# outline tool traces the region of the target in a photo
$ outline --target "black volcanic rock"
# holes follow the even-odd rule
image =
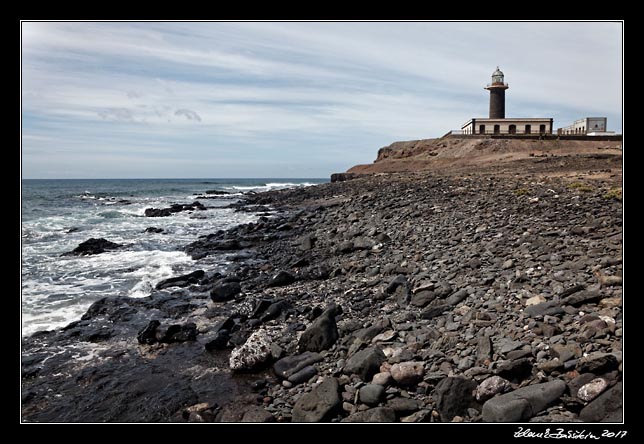
[[[206,208],[200,201],[196,201],[190,204],[174,204],[170,207],[161,209],[153,208],[149,208],[145,210],[144,215],[147,217],[166,217],[179,212],[193,210],[205,210]]]
[[[203,270],[197,270],[188,274],[171,278],[166,279],[159,282],[155,287],[157,290],[162,289],[173,286],[184,287],[188,285],[197,283],[204,277],[205,273]]]
[[[74,250],[65,253],[61,256],[81,256],[99,254],[109,250],[113,250],[122,247],[122,245],[109,241],[103,238],[91,238],[86,241],[80,244]]]

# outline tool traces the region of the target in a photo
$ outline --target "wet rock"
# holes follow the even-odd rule
[[[228,344],[229,338],[230,340],[230,335],[229,331],[225,329],[220,329],[222,330],[217,331],[214,337],[208,341],[205,345],[205,349],[209,351],[222,350],[226,348]]]
[[[359,398],[360,402],[370,406],[377,406],[384,398],[385,394],[385,390],[383,386],[375,384],[367,384],[359,389]]]
[[[276,275],[274,275],[271,279],[268,284],[269,287],[273,287],[284,286],[289,285],[295,282],[295,277],[290,273],[284,270],[280,270]]]
[[[623,394],[622,383],[620,382],[615,385],[599,396],[582,409],[579,415],[580,419],[585,422],[623,422]]]
[[[342,371],[347,375],[358,374],[363,381],[368,381],[373,375],[379,371],[380,366],[387,358],[379,347],[370,347],[356,353],[348,359]]]
[[[390,373],[393,379],[400,385],[410,385],[415,384],[423,380],[424,372],[424,364],[421,362],[401,362],[393,365],[390,370]]]
[[[287,379],[293,375],[306,367],[323,360],[323,358],[320,354],[308,351],[301,354],[289,356],[283,358],[277,361],[273,366],[274,372],[282,378]]]
[[[461,377],[448,377],[441,380],[436,386],[434,393],[436,401],[436,407],[439,412],[443,422],[450,422],[456,415],[464,416],[469,408],[476,408],[478,405],[473,395],[473,391],[477,388],[477,384],[472,380]]]
[[[478,402],[483,402],[487,400],[500,393],[503,393],[511,389],[511,385],[510,382],[498,376],[492,376],[482,381],[479,385],[476,390],[475,396]]]
[[[336,306],[332,305],[321,314],[302,335],[298,344],[298,349],[301,353],[305,351],[318,352],[330,348],[337,340],[339,335],[335,319],[336,310]]]
[[[250,336],[242,346],[236,348],[231,352],[229,360],[229,365],[232,370],[251,370],[256,368],[267,362],[271,356],[271,338],[264,330],[258,330],[250,335]]]
[[[80,244],[73,250],[69,252],[63,253],[62,256],[78,256],[93,255],[103,253],[103,252],[120,248],[122,245],[112,242],[102,238],[91,238],[86,241]]]
[[[483,422],[519,422],[527,420],[531,418],[558,400],[564,392],[566,388],[566,384],[562,381],[557,379],[549,382],[527,386],[506,394],[494,397],[487,401],[483,406]]]
[[[605,379],[601,378],[596,378],[584,385],[579,389],[577,393],[577,397],[582,400],[588,402],[593,400],[608,388],[608,383]]]
[[[241,293],[241,287],[239,282],[224,282],[217,285],[211,290],[210,297],[213,302],[224,302],[233,299],[237,294]]]
[[[158,342],[169,343],[192,341],[195,341],[198,333],[197,328],[195,323],[187,323],[183,325],[174,324],[167,327],[166,331],[160,330],[157,331],[157,338]]]
[[[153,208],[149,208],[144,211],[144,215],[147,217],[166,217],[178,212],[193,210],[205,210],[206,208],[200,201],[196,201],[190,204],[174,204],[170,207],[161,209]]]
[[[339,393],[339,384],[335,378],[326,378],[310,392],[303,395],[296,402],[292,410],[292,422],[320,422],[328,419],[333,412],[339,408],[341,401]]]
[[[159,320],[153,320],[148,323],[148,325],[138,332],[137,337],[137,341],[141,344],[145,344],[149,345],[153,344],[157,342],[156,335],[156,331],[160,324]]]
[[[163,228],[153,227],[148,227],[143,231],[146,233],[160,233],[164,232],[164,230]]]
[[[174,286],[184,287],[192,284],[196,284],[204,277],[205,273],[203,270],[197,270],[188,274],[184,275],[163,280],[158,283],[155,288],[158,290]]]
[[[367,410],[354,413],[343,419],[341,422],[354,423],[386,423],[395,422],[396,418],[395,412],[391,409],[386,407],[376,407]]]

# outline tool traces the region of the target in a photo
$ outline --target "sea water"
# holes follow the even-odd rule
[[[145,297],[150,295],[156,284],[163,279],[193,271],[198,267],[210,271],[223,271],[227,264],[224,254],[203,259],[197,264],[182,249],[202,235],[257,220],[258,214],[239,212],[227,207],[248,192],[256,192],[322,183],[324,179],[143,179],[41,180],[22,180],[21,227],[21,277],[22,333],[27,336],[37,331],[56,329],[80,318],[94,301],[107,296]],[[164,208],[176,203],[192,203],[198,195],[210,190],[225,191],[229,194],[199,201],[208,209],[175,213],[167,217],[144,217],[145,208]],[[125,245],[119,249],[89,256],[60,256],[90,238],[102,238]],[[162,228],[162,233],[144,232],[149,227]]]

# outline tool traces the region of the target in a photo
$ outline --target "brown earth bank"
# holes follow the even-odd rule
[[[185,249],[195,258],[217,257],[231,262],[224,276],[203,266],[194,273],[163,284],[148,298],[109,297],[95,303],[81,319],[64,328],[22,339],[22,420],[28,422],[139,422],[148,421],[211,422],[227,421],[292,422],[598,422],[622,420],[622,235],[621,164],[610,158],[563,157],[558,153],[552,165],[537,157],[506,163],[502,173],[467,170],[370,175],[353,180],[303,188],[248,195],[236,210],[269,212],[256,223],[205,235]]]
[[[582,173],[588,170],[617,169],[621,175],[622,149],[622,141],[580,140],[524,139],[461,138],[453,137],[396,142],[379,150],[375,163],[351,167],[347,172],[361,174],[426,171],[455,173],[464,172],[478,172],[512,174],[536,173],[545,174]]]

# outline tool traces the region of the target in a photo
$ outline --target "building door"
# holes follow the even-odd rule
[[[516,134],[516,125],[509,125],[509,134]]]
[[[540,124],[539,131],[541,135],[542,133],[542,135],[546,133],[546,126],[542,124],[541,126]]]
[[[525,125],[525,134],[531,134],[531,125]]]
[[[498,125],[494,125],[494,134],[500,134],[500,126]]]
[[[485,134],[485,125],[480,125],[479,128],[479,134]]]

